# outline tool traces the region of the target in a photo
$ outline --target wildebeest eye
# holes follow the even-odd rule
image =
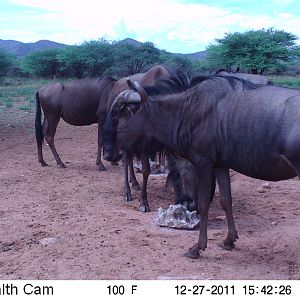
[[[131,104],[127,106],[131,113],[134,114],[136,113],[140,106],[140,104]]]

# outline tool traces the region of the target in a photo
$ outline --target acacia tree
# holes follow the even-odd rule
[[[8,53],[5,51],[1,49],[0,50],[0,76],[4,76],[6,73],[9,67],[13,66],[14,63],[13,56]]]
[[[106,70],[112,66],[114,62],[113,45],[103,38],[97,41],[93,41],[85,42],[80,46],[81,57],[84,62],[86,71],[88,76],[92,77],[101,76]]]
[[[102,39],[95,41],[89,41],[77,46],[71,46],[67,47],[62,51],[58,54],[58,59],[60,63],[60,70],[63,75],[67,77],[76,77],[76,78],[101,76],[106,70],[113,65],[114,61],[114,57],[112,47],[114,46],[104,39]]]
[[[227,33],[224,38],[215,40],[218,43],[208,46],[208,59],[211,66],[218,67],[224,67],[229,69],[233,66],[238,66],[255,74],[259,73],[261,74],[266,70],[275,69],[275,70],[284,68],[286,63],[294,59],[299,56],[299,48],[296,44],[297,37],[291,33],[286,32],[282,30],[271,29],[253,30],[243,33]]]
[[[60,50],[58,49],[46,49],[48,50],[38,51],[34,52],[25,57],[22,62],[21,67],[24,72],[27,73],[35,75],[39,77],[48,77],[53,78],[53,77],[58,75],[60,66],[57,57],[57,55]]]
[[[160,62],[160,50],[154,47],[153,43],[149,42],[142,43],[138,45],[133,44],[120,42],[115,44],[115,71],[117,71],[118,75],[123,76],[133,75],[133,74],[142,72],[145,68]]]
[[[60,65],[59,70],[63,77],[74,77],[79,78],[79,79],[83,77],[85,70],[85,65],[80,48],[79,46],[67,46],[58,53],[57,58],[59,62]]]

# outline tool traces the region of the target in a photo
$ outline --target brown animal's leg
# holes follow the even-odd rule
[[[185,253],[184,256],[195,259],[199,257],[199,251],[202,250],[204,251],[207,247],[207,231],[208,213],[210,205],[211,182],[212,176],[212,166],[209,165],[206,167],[197,168],[199,181],[198,202],[198,211],[200,215],[200,230],[198,242]]]
[[[47,126],[47,119],[45,118],[42,125],[42,133],[43,135],[41,141],[40,140],[37,144],[38,152],[38,160],[41,165],[41,166],[45,167],[43,166],[48,166],[48,164],[44,161],[42,151],[43,138],[44,138]]]
[[[98,147],[97,154],[96,165],[98,165],[99,172],[100,171],[106,171],[106,169],[101,160],[101,156],[102,142],[102,129],[104,121],[102,119],[98,121]]]
[[[236,230],[234,222],[232,207],[232,201],[230,181],[229,169],[217,168],[218,169],[214,169],[215,174],[217,178],[218,183],[220,192],[220,198],[222,207],[226,214],[226,217],[228,225],[228,235],[224,241],[222,247],[227,250],[231,250],[235,247],[234,243],[238,238],[237,230]]]
[[[131,193],[131,190],[129,185],[128,174],[128,154],[124,152],[122,158],[124,165],[124,200],[128,202],[133,200]]]
[[[129,181],[131,182],[132,188],[133,188],[137,191],[141,191],[140,185],[139,184],[136,178],[133,166],[133,160],[131,155],[129,158],[128,156],[129,175],[130,173]]]
[[[54,143],[54,138],[57,126],[59,122],[59,118],[49,118],[47,117],[48,122],[47,131],[45,135],[45,139],[49,145],[50,148],[59,167],[63,168],[67,168],[66,167],[60,158],[56,150]]]
[[[150,172],[150,168],[149,159],[148,155],[142,155],[141,161],[142,163],[142,174],[143,176],[142,189],[140,197],[140,205],[139,210],[142,212],[150,212],[150,209],[147,197],[147,185],[148,179]]]
[[[287,164],[292,168],[300,180],[300,163],[296,163],[291,161],[284,155],[280,155],[281,157],[285,162]]]

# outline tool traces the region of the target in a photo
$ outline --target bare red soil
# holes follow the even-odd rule
[[[189,231],[158,227],[155,220],[158,208],[173,205],[173,196],[171,191],[165,189],[165,177],[150,176],[149,185],[149,201],[153,212],[145,214],[138,211],[138,193],[134,192],[135,201],[129,203],[123,202],[123,173],[122,166],[112,166],[106,162],[107,172],[99,172],[95,166],[97,126],[73,127],[61,122],[57,130],[56,141],[57,149],[68,169],[58,169],[48,146],[44,146],[45,161],[49,163],[49,167],[41,167],[37,161],[33,114],[6,110],[0,113],[0,275],[0,279],[300,279],[300,202],[299,198],[300,186],[298,179],[270,183],[270,189],[262,187],[263,182],[232,172],[232,186],[234,202],[234,212],[239,238],[233,251],[222,250],[218,245],[227,235],[227,226],[219,201],[219,195],[215,197],[209,214],[208,249],[201,254],[199,259],[193,260],[183,257],[183,253],[197,241],[198,230]]]

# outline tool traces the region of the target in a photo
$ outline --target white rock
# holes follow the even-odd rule
[[[59,241],[58,240],[57,238],[44,238],[39,241],[41,245],[46,246],[55,244]]]
[[[224,221],[226,218],[226,216],[216,216],[215,219],[220,221]]]
[[[186,207],[180,204],[176,205],[170,205],[168,209],[164,209],[160,207],[158,210],[157,218],[156,220],[159,226],[175,228],[193,229],[194,228],[198,225],[200,221],[197,217],[196,215],[196,211],[192,212],[188,211]]]
[[[269,183],[263,183],[262,186],[262,188],[270,189],[271,187]]]

